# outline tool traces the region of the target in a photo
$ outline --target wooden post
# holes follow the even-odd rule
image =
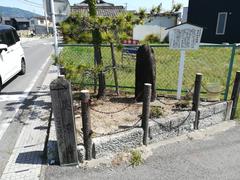
[[[75,121],[72,102],[72,95],[71,86],[69,82],[65,79],[64,80],[64,76],[59,76],[57,79],[51,82],[50,87],[52,103],[54,118],[56,129],[57,140],[60,165],[77,165],[78,163],[77,149],[76,138],[76,132]]]
[[[148,138],[149,132],[149,127],[148,129],[150,110],[151,93],[151,87],[152,85],[148,83],[145,83],[144,86],[144,94],[143,101],[142,118],[142,127],[144,132],[143,137],[143,144],[146,145],[147,145]]]
[[[86,160],[91,160],[92,158],[92,139],[91,134],[92,136],[91,123],[90,114],[89,105],[90,95],[88,90],[82,90],[80,94],[81,100],[82,119],[83,132],[83,136],[84,144],[86,155]]]
[[[231,120],[235,118],[235,116],[237,108],[238,101],[240,92],[240,72],[239,70],[236,74],[236,75],[233,88],[231,99],[233,102],[231,116],[230,120],[231,118]]]
[[[201,73],[197,73],[196,76],[195,80],[195,84],[193,98],[192,107],[192,111],[195,111],[196,113],[194,124],[194,129],[198,129],[199,119],[199,114],[200,116],[199,112],[198,108],[199,108],[200,97],[201,83],[202,79],[202,75]]]
[[[119,90],[118,81],[116,67],[116,63],[114,51],[114,45],[115,44],[111,43],[111,47],[112,61],[112,65],[114,76],[114,78],[116,90],[117,95],[119,95]]]
[[[66,71],[64,67],[62,66],[60,66],[59,70],[60,68],[60,75],[66,75]]]

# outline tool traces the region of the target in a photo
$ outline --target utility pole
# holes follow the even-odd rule
[[[55,55],[57,58],[58,54],[58,48],[57,33],[56,23],[55,14],[54,4],[53,0],[50,0],[51,9],[52,15],[53,30],[54,34],[54,45]]]
[[[48,21],[48,19],[46,11],[44,9],[44,13],[46,25],[47,36],[49,34]]]
[[[174,0],[172,0],[172,7],[173,7],[175,3]]]

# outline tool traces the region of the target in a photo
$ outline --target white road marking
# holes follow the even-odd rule
[[[0,101],[6,100],[6,98],[10,98],[14,99],[15,97],[15,101],[17,98],[20,103],[15,108],[15,113],[14,111],[13,116],[2,122],[1,121],[0,128],[0,140],[4,134],[9,126],[10,124],[10,123],[15,116],[17,116],[17,112],[18,113],[20,108],[23,104],[23,102],[28,96],[30,92],[34,86],[39,77],[47,65],[51,57],[51,54],[46,60],[37,73],[35,77],[32,81],[29,86],[24,92],[24,93],[20,95],[16,95],[12,96],[10,95],[6,95],[5,97],[1,95]],[[0,114],[1,112],[0,116],[2,113],[1,111]]]

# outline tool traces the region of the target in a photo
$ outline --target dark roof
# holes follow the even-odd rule
[[[5,30],[14,29],[12,26],[8,25],[4,25],[0,24],[0,30]]]
[[[12,18],[14,19],[18,22],[28,22],[30,21],[26,18],[18,17],[14,17],[16,18]]]
[[[108,7],[99,7],[96,9],[97,13],[97,16],[110,16],[108,17],[116,16],[121,13],[125,12],[125,9],[121,6],[115,6],[111,7],[112,6]],[[84,7],[72,6],[71,8],[71,12],[74,13],[80,13],[84,16],[88,16],[89,15],[89,11],[88,7]]]
[[[121,13],[126,12],[125,8],[122,6],[114,6],[114,4],[108,3],[102,0],[98,0],[100,1],[97,1],[96,6],[97,16],[106,16],[110,17],[115,16]],[[78,4],[73,5],[75,6],[71,6],[71,12],[74,13],[79,13],[83,15],[83,16],[87,16],[89,15],[89,11],[87,1],[84,1]]]
[[[114,6],[114,4],[105,2],[106,1],[101,0],[97,0],[96,3],[97,8],[99,6]],[[78,6],[88,6],[87,0],[82,1],[81,3],[75,4]]]

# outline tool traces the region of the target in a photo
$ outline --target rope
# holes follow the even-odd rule
[[[206,107],[218,104],[222,103],[222,101],[218,101],[220,102],[216,102],[209,104],[204,104],[200,103],[200,106],[205,107]]]
[[[179,101],[172,103],[167,103],[163,101],[158,98],[156,99],[161,103],[165,105],[170,105],[168,106],[173,105],[174,105],[179,102]]]
[[[190,89],[187,89],[187,91],[188,91],[186,95],[185,94],[186,97],[190,95],[193,95],[192,89],[193,91],[195,84],[193,84]]]
[[[203,84],[201,84],[201,85],[205,91],[207,91],[209,93],[217,94],[225,92],[225,89],[223,89],[219,91],[215,92],[217,91],[211,91],[207,89],[209,88],[205,88],[207,87]]]
[[[119,110],[111,112],[102,111],[95,109],[90,106],[90,109],[98,113],[107,114],[114,114],[119,113],[123,111],[132,105],[130,104],[127,105],[127,106]]]
[[[107,114],[116,114],[121,112],[128,108],[132,105],[137,102],[138,97],[140,97],[142,93],[139,93],[137,97],[135,98],[133,103],[131,104],[126,105],[126,106],[119,110],[110,112],[102,111],[96,109],[90,106],[89,106],[91,110],[92,110],[98,113]],[[91,104],[91,99],[90,102]]]
[[[112,135],[118,133],[125,132],[136,127],[140,127],[137,125],[141,120],[141,118],[139,119],[130,127],[120,131],[113,132],[111,133],[112,132],[108,133],[98,133],[94,132],[95,134],[99,136],[103,136]]]
[[[187,117],[180,123],[175,126],[172,126],[172,122],[170,120],[170,125],[168,126],[164,125],[156,120],[154,119],[150,119],[159,125],[161,127],[163,128],[161,129],[165,129],[164,130],[169,132],[170,131],[173,129],[173,130],[177,129],[185,123],[190,116],[191,115],[191,111],[189,111],[189,113]]]

